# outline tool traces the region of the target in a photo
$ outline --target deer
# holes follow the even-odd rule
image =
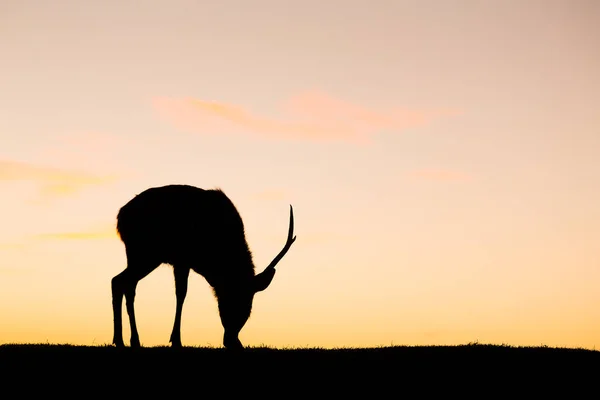
[[[176,305],[174,323],[169,341],[172,348],[181,348],[181,324],[183,304],[187,294],[189,271],[193,270],[208,282],[217,301],[220,320],[224,330],[223,345],[226,349],[244,350],[238,335],[250,317],[255,294],[269,287],[276,271],[275,267],[288,251],[295,240],[293,207],[290,203],[289,230],[287,240],[283,248],[263,271],[256,275],[252,254],[245,236],[244,222],[234,204],[220,188],[204,189],[189,185],[175,184],[147,189],[136,195],[118,210],[116,227],[117,233],[125,248],[127,265],[124,270],[111,279],[114,330],[113,343],[117,348],[125,348],[122,331],[122,302],[125,297],[130,326],[130,348],[141,348],[135,317],[134,302],[138,282],[162,264],[171,264],[174,273]]]

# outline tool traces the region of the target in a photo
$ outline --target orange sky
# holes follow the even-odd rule
[[[600,343],[600,113],[600,4],[592,0],[421,1],[347,0],[278,2],[273,0],[201,2],[179,0],[141,3],[126,1],[82,2],[71,0],[49,2],[7,1],[0,8],[0,188],[0,342],[110,343],[112,336],[110,279],[125,267],[125,251],[114,230],[117,210],[134,195],[149,187],[177,183],[223,188],[241,212],[258,271],[265,267],[286,241],[289,203],[294,205],[297,240],[281,263],[271,287],[256,296],[253,314],[239,337],[245,345],[346,347],[398,344],[458,344],[476,342],[592,348]],[[164,265],[139,283],[135,306],[142,345],[167,345],[176,308],[172,272]],[[222,332],[215,301],[204,278],[192,274],[183,313],[182,338],[184,345],[221,346]]]

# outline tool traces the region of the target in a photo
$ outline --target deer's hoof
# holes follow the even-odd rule
[[[234,340],[236,341],[232,341],[226,342],[225,341],[224,346],[227,351],[234,352],[241,352],[245,349],[241,342],[238,340]]]

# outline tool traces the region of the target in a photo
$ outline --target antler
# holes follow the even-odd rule
[[[293,209],[291,204],[290,207],[290,219],[288,236],[287,241],[283,248],[280,252],[265,269],[266,270],[270,269],[274,269],[277,264],[281,259],[287,252],[293,243],[296,239],[296,236],[293,235],[294,228],[294,224]]]

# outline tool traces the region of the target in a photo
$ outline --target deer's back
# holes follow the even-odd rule
[[[149,254],[154,252],[161,262],[174,263],[178,258],[188,258],[195,254],[234,254],[245,251],[247,247],[245,239],[243,222],[236,208],[226,195],[220,189],[208,190],[186,185],[171,185],[147,189],[136,196],[120,209],[117,218],[117,230],[126,247],[142,249]]]

